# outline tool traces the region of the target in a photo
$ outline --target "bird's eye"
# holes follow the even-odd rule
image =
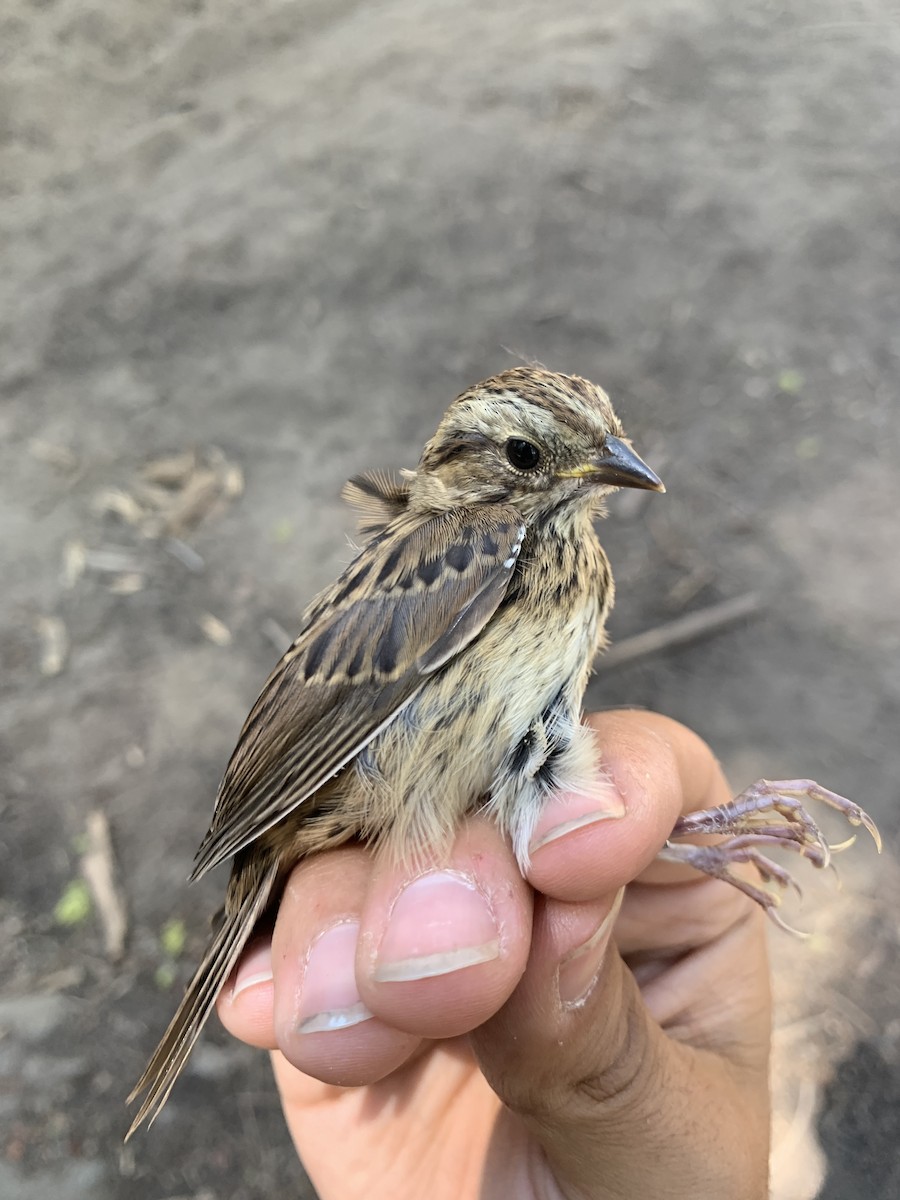
[[[515,469],[525,471],[532,470],[537,467],[541,459],[541,453],[538,447],[525,439],[517,438],[509,438],[505,445],[505,451],[508,461]]]

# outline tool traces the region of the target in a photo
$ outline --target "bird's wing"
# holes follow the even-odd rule
[[[363,535],[371,537],[384,531],[389,524],[407,511],[409,496],[409,484],[405,479],[397,480],[388,471],[371,471],[351,478],[344,486],[341,494],[343,499],[356,509],[358,528]]]
[[[192,878],[196,878],[249,844],[293,810],[350,761],[383,728],[393,720],[429,676],[472,641],[496,611],[511,578],[525,532],[521,517],[512,506],[476,506],[427,517],[404,516],[372,541],[340,577],[307,610],[304,629],[272,673],[246,721],[219,790],[212,824],[198,852]]]

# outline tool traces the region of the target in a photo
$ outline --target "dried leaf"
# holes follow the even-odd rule
[[[63,471],[73,471],[78,465],[78,458],[72,450],[66,446],[49,442],[38,438],[30,439],[28,447],[30,455],[36,460]]]
[[[68,589],[73,589],[83,575],[86,567],[86,545],[79,539],[72,539],[66,543],[63,553],[62,578],[64,586]]]
[[[118,516],[128,524],[133,525],[138,525],[146,515],[144,509],[138,502],[133,495],[121,489],[110,488],[102,491],[95,496],[92,505],[94,511],[100,515],[112,514]]]
[[[222,473],[221,478],[223,494],[230,499],[237,498],[243,494],[245,484],[243,471],[238,465],[229,463]]]
[[[213,471],[202,468],[195,471],[191,478],[171,505],[166,517],[166,530],[176,537],[203,519],[213,506],[218,498],[219,489],[217,477]]]
[[[55,993],[79,986],[84,982],[86,971],[84,964],[78,963],[59,969],[41,977],[38,983],[39,990],[43,993]]]
[[[209,613],[204,613],[200,617],[198,622],[203,633],[210,641],[219,646],[228,646],[232,640],[231,632],[223,622]]]
[[[60,674],[64,667],[69,653],[69,639],[67,629],[60,618],[48,616],[38,616],[33,623],[42,644],[39,666],[42,675],[50,677]]]
[[[173,503],[173,489],[153,483],[137,480],[133,486],[134,494],[145,509],[154,512],[166,512]]]
[[[122,596],[128,596],[138,593],[145,587],[146,579],[144,575],[138,572],[131,572],[116,576],[108,585],[108,590],[114,594]]]
[[[145,464],[140,473],[143,479],[150,483],[160,484],[169,487],[179,487],[183,485],[195,470],[197,460],[196,454],[192,449],[178,454],[159,458]]]
[[[94,510],[101,515],[112,513],[138,529],[145,538],[155,540],[167,535],[176,540],[189,529],[243,493],[244,479],[241,468],[228,460],[221,450],[213,446],[201,457],[193,450],[154,459],[140,468],[127,491],[121,488],[109,488],[99,493],[94,502]],[[198,568],[196,561],[186,563],[192,571],[202,569],[202,559]]]

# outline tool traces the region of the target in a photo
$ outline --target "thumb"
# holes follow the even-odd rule
[[[470,1035],[474,1051],[488,1082],[506,1106],[505,1121],[523,1126],[542,1152],[539,1169],[547,1171],[546,1194],[607,1200],[658,1196],[742,1200],[760,1200],[767,1195],[765,1164],[768,1113],[765,1069],[751,1078],[713,1050],[701,1050],[668,1037],[646,1008],[635,979],[610,940],[621,895],[597,904],[570,904],[541,897],[535,913],[532,954],[526,974],[513,996],[493,1019]]]

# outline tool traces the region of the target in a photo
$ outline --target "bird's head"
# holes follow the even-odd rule
[[[664,491],[662,482],[631,448],[605,391],[582,378],[553,373],[536,367],[518,367],[488,379],[460,395],[447,410],[433,438],[427,444],[409,489],[412,504],[429,509],[481,503],[511,503],[530,521],[559,510],[596,511],[605,495],[618,486]]]

